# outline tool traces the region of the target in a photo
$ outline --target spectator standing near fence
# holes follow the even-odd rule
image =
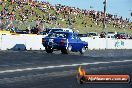
[[[12,24],[10,30],[11,32],[15,32],[15,28]]]
[[[2,30],[2,22],[0,17],[0,30]]]
[[[1,31],[2,29],[2,20],[1,19],[2,19],[1,15],[2,16],[0,12],[0,29]]]

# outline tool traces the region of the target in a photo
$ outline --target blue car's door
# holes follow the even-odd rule
[[[78,51],[82,49],[83,45],[83,44],[82,40],[78,37],[77,41],[78,45],[77,47]]]
[[[69,45],[73,46],[72,47],[72,51],[76,51],[77,49],[78,44],[77,46],[78,43],[77,42],[77,38],[75,34],[72,34],[69,39]]]
[[[76,45],[76,50],[78,51],[82,49],[83,43],[82,45],[82,41],[77,35],[76,33],[75,38],[76,36],[76,42],[77,40]]]

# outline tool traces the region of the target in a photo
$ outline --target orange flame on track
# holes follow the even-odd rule
[[[78,71],[79,75],[82,76],[86,75],[86,72],[83,68],[82,70],[82,66],[79,66]]]

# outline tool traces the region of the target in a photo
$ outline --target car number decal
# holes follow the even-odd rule
[[[48,41],[53,43],[54,41],[54,39],[48,39],[50,40]]]

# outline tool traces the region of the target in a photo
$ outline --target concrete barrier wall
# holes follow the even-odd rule
[[[2,38],[1,43],[1,50],[11,50],[9,49],[16,50],[25,50],[26,48],[26,44],[25,37],[24,36],[12,35],[2,35],[1,38]]]
[[[45,50],[45,49],[42,44],[42,37],[45,37],[41,35],[1,35],[0,48],[2,50]]]
[[[107,49],[125,49],[125,44],[126,40],[122,39],[107,39],[106,43],[109,43],[107,45]],[[127,39],[127,41],[128,41],[128,40]]]
[[[108,47],[106,48],[111,49],[132,49],[132,45],[131,45],[132,43],[132,39],[107,39],[108,41],[107,40],[108,45],[107,43]]]
[[[43,36],[41,35],[36,35],[38,36],[34,35],[36,36],[25,36],[26,44],[26,49],[29,50],[45,50],[44,46],[42,44],[42,40]]]
[[[0,35],[0,50],[45,50],[44,46],[42,44],[42,38],[46,36],[40,35]],[[132,40],[130,39],[115,39],[107,38],[109,39],[101,38],[96,38],[82,37],[81,39],[84,41],[88,42],[88,48],[92,50],[95,49],[132,49]]]
[[[80,39],[86,42],[88,42],[88,48],[92,50],[93,49],[105,49],[106,47],[105,39],[103,38],[99,39],[101,38],[95,38],[87,37],[83,37]]]
[[[108,39],[102,38],[95,38],[83,37],[80,39],[86,42],[88,42],[89,47],[88,45],[89,49],[93,50],[91,49],[132,49],[132,40],[130,39],[118,39],[106,38]]]
[[[0,34],[0,51],[1,49],[2,45],[1,47],[2,40],[1,36],[2,37]]]

